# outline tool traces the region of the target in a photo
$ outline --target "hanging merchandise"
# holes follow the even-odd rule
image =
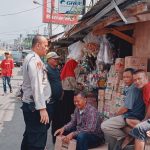
[[[84,45],[85,44],[80,41],[79,41],[75,43],[74,43],[68,47],[69,56],[68,54],[67,58],[69,59],[73,59],[77,61],[82,60],[83,56],[83,50],[82,52]]]
[[[96,36],[91,33],[93,32],[91,32],[86,36],[85,36],[83,40],[85,43],[85,47],[84,51],[88,51],[86,52],[95,56],[98,52],[99,46],[99,37]]]
[[[112,64],[113,63],[113,59],[112,50],[109,42],[106,37],[106,35],[104,35],[101,37],[100,44],[100,48],[99,52],[97,56],[97,62],[102,62],[106,64]]]

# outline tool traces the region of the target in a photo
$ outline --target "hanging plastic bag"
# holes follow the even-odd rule
[[[85,47],[88,52],[89,50],[89,53],[97,53],[99,45],[99,37],[96,36],[92,34],[92,33],[91,31],[88,35],[87,33],[87,37],[86,35],[83,40],[85,43]]]
[[[112,50],[110,44],[105,35],[103,35],[100,41],[100,48],[99,52],[97,56],[97,60],[98,64],[100,62],[102,62],[106,64],[112,64],[113,63],[113,59]]]
[[[69,56],[68,54],[67,58],[76,60],[77,61],[82,59],[83,55],[83,51],[82,50],[84,47],[84,43],[81,42],[81,41],[77,41],[79,42],[74,43],[68,47]]]

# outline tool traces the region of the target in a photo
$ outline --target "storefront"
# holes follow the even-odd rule
[[[54,49],[59,50],[63,50],[65,58],[69,52],[70,55],[71,51],[67,50],[70,45],[79,41],[83,43],[82,56],[80,63],[82,70],[78,79],[81,83],[85,85],[87,91],[91,92],[95,92],[95,89],[98,90],[98,110],[103,114],[104,118],[107,118],[113,116],[115,111],[121,106],[122,106],[124,97],[123,92],[124,85],[122,79],[122,75],[124,68],[128,68],[143,69],[150,72],[150,66],[148,60],[150,57],[150,11],[149,6],[150,2],[142,0],[139,1],[135,0],[129,1],[123,0],[119,0],[115,2],[107,0],[108,1],[100,1],[86,14],[82,18],[78,24],[58,38],[57,36],[51,39],[52,44]],[[73,56],[77,56],[77,51],[79,51],[79,48],[74,48]],[[91,35],[88,37],[89,33]]]

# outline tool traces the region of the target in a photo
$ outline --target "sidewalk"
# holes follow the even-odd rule
[[[2,83],[2,79],[0,79],[0,149],[3,150],[20,150],[20,144],[21,142],[24,129],[24,124],[21,109],[20,110],[21,103],[20,101],[16,99],[15,95],[16,91],[21,83],[22,81],[22,77],[17,75],[19,68],[15,68],[14,72],[14,76],[12,79],[12,81],[13,93],[10,93],[5,96],[2,96],[3,92]]]
[[[2,96],[3,92],[2,80],[0,77],[0,150],[20,150],[20,147],[23,136],[23,134],[25,127],[23,119],[22,111],[21,111],[20,107],[22,104],[22,102],[18,99],[17,99],[15,95],[22,82],[22,76],[20,70],[20,68],[15,68],[14,71],[14,76],[11,81],[13,89],[13,93],[9,93],[5,96]],[[48,150],[53,150],[53,147],[51,137],[51,131],[49,128],[49,133],[47,145]]]

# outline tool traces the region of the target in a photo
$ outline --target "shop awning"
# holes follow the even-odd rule
[[[134,25],[130,25],[137,22],[141,22],[145,21],[150,20],[150,15],[149,10],[150,12],[149,4],[150,2],[143,0],[100,0],[91,8],[91,10],[85,14],[79,22],[78,24],[77,24],[64,34],[62,38],[56,39],[58,40],[53,43],[58,44],[65,44],[66,47],[67,43],[69,45],[79,40],[82,40],[85,35],[91,31],[96,35],[108,34],[109,33],[113,34],[123,39],[128,41],[129,43],[134,44],[134,39],[123,33],[121,31],[132,29],[134,28]],[[119,10],[115,9],[117,7]]]

